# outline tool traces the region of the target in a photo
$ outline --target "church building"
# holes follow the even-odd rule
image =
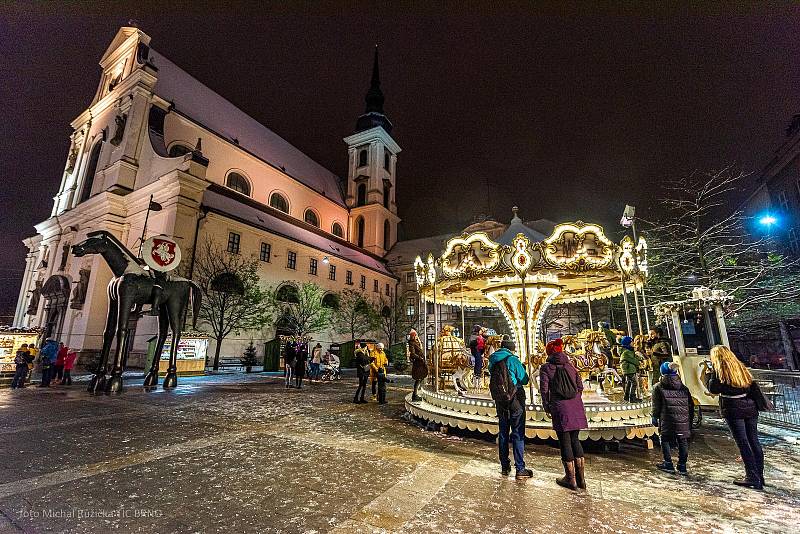
[[[50,217],[35,226],[36,234],[24,241],[29,251],[14,321],[17,327],[41,327],[46,334],[90,355],[101,348],[107,303],[106,289],[112,273],[99,255],[74,257],[69,249],[93,231],[106,230],[136,253],[147,217],[146,237],[162,234],[173,237],[185,252],[183,262],[191,262],[199,243],[209,239],[229,252],[258,257],[264,286],[276,286],[287,281],[313,281],[331,293],[352,287],[376,299],[396,296],[400,279],[389,269],[385,257],[397,240],[396,165],[400,147],[391,135],[392,124],[384,113],[376,53],[364,114],[357,119],[355,132],[344,139],[349,164],[347,179],[341,179],[203,84],[151,47],[151,38],[136,27],[121,27],[100,61],[100,82],[91,104],[70,123],[74,131]],[[155,317],[144,317],[139,324],[131,356],[144,354],[147,339],[156,332]],[[224,354],[238,356],[253,334],[241,333],[223,343]],[[324,343],[338,340],[331,332],[315,336]],[[256,342],[274,337],[275,330],[257,335]],[[151,199],[163,209],[148,212]]]

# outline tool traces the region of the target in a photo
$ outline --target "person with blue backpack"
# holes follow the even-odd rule
[[[524,458],[525,414],[526,397],[524,388],[529,382],[529,377],[518,357],[513,352],[517,346],[505,335],[501,347],[490,356],[488,365],[490,373],[490,392],[495,403],[498,420],[499,433],[498,440],[499,457],[502,475],[506,476],[510,475],[511,467],[509,456],[509,437],[512,446],[517,480],[531,478],[533,474],[531,470],[525,468]]]
[[[565,476],[556,480],[558,485],[573,490],[586,489],[584,469],[584,453],[579,438],[579,430],[589,428],[582,399],[583,384],[580,375],[563,350],[563,341],[559,338],[546,343],[547,362],[540,368],[540,395],[545,412],[551,416],[553,429],[558,439]]]

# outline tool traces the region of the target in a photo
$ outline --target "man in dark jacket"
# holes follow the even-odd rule
[[[14,362],[15,364],[15,374],[12,381],[11,386],[12,389],[25,387],[24,383],[28,373],[28,366],[32,359],[27,344],[22,344],[16,353]]]
[[[679,474],[687,476],[688,442],[691,431],[691,419],[693,408],[693,403],[690,391],[682,382],[677,372],[678,364],[665,362],[660,367],[661,379],[654,389],[652,396],[653,422],[658,425],[664,462],[657,464],[658,469],[671,473],[675,470],[671,455],[671,447],[677,443],[679,454],[677,469]]]
[[[306,366],[308,358],[308,348],[306,343],[300,342],[297,347],[296,351],[295,370],[296,389],[302,389],[302,383],[306,370]]]
[[[59,346],[58,342],[52,339],[48,339],[45,343],[40,352],[40,360],[42,372],[41,382],[39,387],[49,387],[50,382],[54,371],[54,367],[57,357]]]
[[[361,342],[355,351],[354,356],[354,364],[356,368],[358,380],[358,387],[354,396],[353,403],[360,404],[368,402],[364,398],[368,379],[370,372],[369,368],[370,366],[368,351],[366,343]]]
[[[515,348],[514,342],[504,338],[500,348],[492,354],[489,360],[489,371],[492,376],[491,380],[495,380],[495,373],[491,372],[496,366],[504,364],[507,370],[508,375],[516,388],[516,396],[508,403],[495,399],[496,411],[498,419],[499,434],[498,439],[498,448],[502,475],[510,475],[509,442],[509,434],[513,452],[517,479],[526,479],[532,477],[532,471],[525,468],[524,455],[525,415],[525,404],[526,400],[524,386],[528,384],[529,378],[524,367],[518,358],[513,352]],[[490,390],[495,388],[490,382]]]

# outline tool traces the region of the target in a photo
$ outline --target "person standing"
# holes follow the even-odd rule
[[[319,381],[320,377],[320,367],[322,356],[322,345],[318,342],[312,350],[311,365],[311,373],[310,380],[315,381]]]
[[[545,412],[551,416],[553,429],[558,439],[565,476],[556,480],[558,485],[573,490],[586,488],[584,454],[579,438],[579,430],[589,428],[582,399],[583,383],[581,377],[563,350],[563,341],[559,338],[549,342],[546,346],[547,361],[540,369],[540,393]]]
[[[286,343],[284,351],[284,360],[285,382],[286,388],[290,388],[292,383],[296,358],[296,343],[291,340]]]
[[[69,350],[65,358],[64,365],[63,374],[63,378],[61,382],[62,385],[72,385],[71,372],[74,367],[77,357],[77,353],[73,350]]]
[[[63,381],[64,362],[69,348],[65,346],[63,342],[60,341],[56,359],[53,370],[53,379],[59,381]]]
[[[620,342],[622,349],[620,356],[620,367],[624,377],[624,401],[633,403],[642,400],[637,397],[637,388],[639,364],[639,359],[631,345],[633,340],[630,336],[624,336]]]
[[[388,363],[388,359],[384,351],[384,343],[377,343],[374,350],[372,351],[371,356],[375,359],[374,363],[370,368],[370,374],[372,397],[374,401],[377,397],[378,375],[381,368],[384,372],[384,382]]]
[[[469,342],[469,347],[473,360],[473,365],[475,381],[479,386],[482,378],[483,362],[483,357],[485,350],[485,343],[484,330],[480,325],[476,324],[473,327]]]
[[[16,353],[14,361],[15,365],[15,373],[11,385],[11,389],[21,388],[25,387],[25,382],[28,372],[28,366],[31,361],[31,356],[27,344],[22,344]]]
[[[41,382],[39,387],[49,387],[53,371],[53,367],[57,358],[58,350],[58,343],[52,339],[48,339],[45,343],[40,352],[40,361],[42,372]]]
[[[501,467],[501,473],[505,476],[509,475],[511,470],[509,455],[509,436],[514,458],[516,472],[515,479],[526,479],[532,477],[532,471],[526,468],[524,460],[525,410],[526,397],[524,387],[530,381],[524,367],[518,358],[513,352],[515,348],[514,342],[506,338],[501,343],[501,348],[494,352],[489,359],[490,384],[489,389],[495,404],[499,427],[498,450]]]
[[[354,363],[356,367],[358,382],[358,386],[353,399],[353,402],[357,404],[362,404],[367,402],[364,398],[366,386],[370,371],[370,363],[366,343],[361,342],[355,351],[354,356]]]
[[[295,373],[296,389],[302,389],[302,382],[305,375],[307,362],[308,362],[308,348],[306,343],[299,342],[297,346],[295,364]]]
[[[677,468],[678,473],[687,476],[688,442],[691,432],[691,419],[693,408],[693,402],[690,391],[682,382],[678,373],[678,363],[663,362],[661,366],[659,383],[653,388],[652,403],[653,424],[659,427],[659,434],[664,461],[656,466],[663,471],[674,473],[675,469],[671,454],[671,447],[677,445],[679,452]]]
[[[739,450],[747,474],[743,480],[734,481],[735,485],[761,490],[764,484],[764,455],[758,434],[758,402],[763,402],[763,394],[749,371],[730,349],[721,345],[716,345],[710,350],[710,355],[713,371],[708,377],[706,387],[711,394],[719,395],[720,411],[728,426]]]
[[[422,400],[419,394],[419,389],[423,381],[428,375],[428,368],[421,343],[417,331],[411,328],[409,335],[408,346],[412,369],[411,374],[414,381],[414,387],[412,397],[412,402],[418,402]]]

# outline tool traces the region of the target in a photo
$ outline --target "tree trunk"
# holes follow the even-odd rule
[[[217,337],[216,340],[215,354],[214,359],[213,370],[218,372],[219,367],[219,363],[221,347],[221,344],[224,338],[220,337]]]
[[[794,344],[790,334],[788,326],[784,320],[780,320],[778,323],[786,360],[786,369],[793,371],[797,370],[794,359]]]

